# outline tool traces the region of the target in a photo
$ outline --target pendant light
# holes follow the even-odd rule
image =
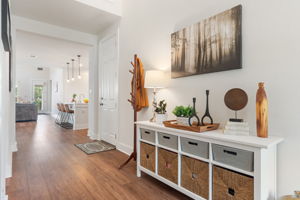
[[[67,62],[66,65],[67,63],[67,82],[69,83],[70,82],[69,71],[69,64],[71,63]]]
[[[79,79],[83,78],[81,76],[81,70],[80,69],[81,65],[80,58],[82,56],[78,55],[77,54],[78,60],[78,79]]]
[[[74,75],[74,61],[76,60],[72,59],[71,58],[72,64],[72,79],[70,80],[74,81],[75,80]]]

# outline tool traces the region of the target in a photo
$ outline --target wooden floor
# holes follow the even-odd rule
[[[180,200],[189,199],[187,197],[147,175],[143,174],[141,179],[136,177],[135,162],[132,162],[121,170],[117,168],[128,156],[116,150],[91,155],[87,155],[73,145],[90,141],[84,132],[75,132],[61,128],[55,124],[53,119],[50,116],[40,115],[38,122],[17,123],[17,132],[18,152],[13,154],[13,177],[7,181],[7,191],[10,200],[29,200],[33,199],[38,200],[97,200],[114,200],[118,199],[139,200]]]

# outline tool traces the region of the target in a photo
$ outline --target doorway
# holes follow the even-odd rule
[[[48,86],[49,86],[48,81],[40,80],[33,80],[32,83],[32,103],[33,101],[36,105],[38,109],[38,113],[40,114],[44,114],[49,113],[49,100],[50,98],[48,90],[49,89]]]

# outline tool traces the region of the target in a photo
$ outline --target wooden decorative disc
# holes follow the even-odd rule
[[[234,88],[230,90],[225,94],[224,101],[226,106],[230,109],[236,111],[243,109],[247,104],[248,102],[248,98],[247,93],[243,90],[239,88]]]

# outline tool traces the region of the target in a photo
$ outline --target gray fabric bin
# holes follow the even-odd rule
[[[193,155],[208,159],[209,157],[209,144],[206,142],[195,140],[187,138],[181,137],[181,147],[182,151]]]
[[[178,138],[177,136],[164,133],[159,132],[158,135],[158,141],[160,145],[171,148],[177,150],[178,148]]]
[[[155,132],[154,130],[144,129],[142,128],[140,129],[141,133],[141,139],[154,143],[155,143]]]
[[[220,145],[214,144],[212,144],[213,158],[215,161],[229,165],[246,171],[253,172],[254,170],[254,152],[252,152],[235,148]]]

